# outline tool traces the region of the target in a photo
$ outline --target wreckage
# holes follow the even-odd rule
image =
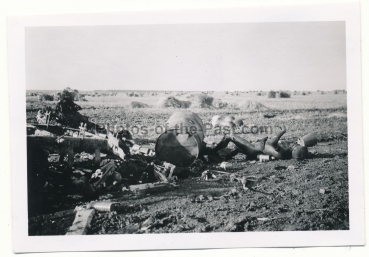
[[[155,149],[134,144],[129,149],[133,156],[137,155],[143,158],[130,158],[122,147],[120,140],[110,129],[108,125],[98,130],[92,130],[98,126],[88,121],[88,118],[78,114],[79,107],[67,108],[72,102],[67,100],[58,105],[56,118],[63,125],[53,125],[49,123],[55,112],[49,110],[43,113],[38,111],[37,118],[38,123],[27,124],[28,188],[29,215],[34,215],[34,209],[41,208],[44,195],[41,190],[48,184],[44,176],[49,168],[48,154],[59,153],[59,162],[63,162],[66,156],[68,175],[74,168],[76,156],[82,152],[92,154],[94,164],[90,167],[92,171],[72,180],[72,185],[89,201],[98,199],[100,195],[100,190],[107,190],[123,192],[127,191],[139,196],[172,189],[177,187],[178,174],[189,166],[196,166],[199,159],[204,160],[204,156],[211,156],[216,155],[217,151],[226,147],[232,141],[238,148],[227,157],[230,158],[240,152],[250,158],[265,161],[284,158],[279,157],[280,149],[288,151],[288,157],[306,158],[306,147],[316,144],[314,135],[305,136],[299,140],[301,146],[290,151],[278,142],[285,131],[280,133],[269,141],[265,138],[253,144],[243,138],[236,135],[225,136],[217,145],[208,146],[204,141],[206,134],[204,123],[198,115],[192,112],[184,111],[175,112],[169,119],[166,131],[159,136],[155,143]],[[84,234],[93,216],[95,211],[106,211],[110,212],[119,209],[119,202],[94,202],[82,209],[78,210],[75,221],[67,234]],[[199,173],[206,180],[216,179],[219,174],[226,175],[231,173],[219,171],[199,169]],[[252,187],[255,182],[251,177],[239,179],[245,190]],[[223,158],[220,168],[225,170],[231,169],[232,164],[225,163]],[[235,122],[234,117],[222,122],[231,125]],[[238,126],[243,125],[238,121]],[[106,158],[101,157],[106,154]]]
[[[283,129],[271,138],[265,137],[253,143],[239,136],[234,134],[234,128],[238,126],[235,122],[236,119],[232,116],[227,116],[221,123],[218,115],[213,117],[212,121],[213,125],[218,126],[222,125],[231,128],[230,133],[224,135],[220,142],[216,145],[209,146],[204,142],[205,136],[205,130],[203,122],[198,115],[189,111],[180,111],[174,113],[167,121],[168,129],[158,137],[155,148],[157,158],[162,161],[168,162],[180,167],[187,167],[194,163],[196,159],[201,158],[205,155],[215,155],[220,150],[227,147],[230,142],[234,143],[237,148],[226,157],[227,160],[240,153],[245,154],[248,159],[254,160],[262,158],[270,159],[272,157],[275,159],[306,159],[308,152],[307,147],[316,145],[317,140],[314,134],[312,133],[303,137],[298,140],[298,145],[290,147],[280,142],[281,137],[287,132]],[[267,157],[259,157],[264,155]]]
[[[128,182],[133,179],[136,183],[143,182],[152,182],[162,177],[154,175],[154,171],[147,172],[148,167],[154,169],[152,165],[148,165],[152,160],[154,150],[134,144],[128,151],[123,147],[119,133],[113,133],[108,124],[104,127],[94,124],[78,112],[81,108],[73,102],[72,95],[68,90],[64,90],[59,101],[54,109],[47,107],[47,110],[39,110],[35,118],[36,122],[27,124],[27,135],[28,199],[29,215],[39,211],[46,196],[42,192],[47,187],[52,186],[46,179],[50,176],[48,159],[52,156],[58,156],[59,167],[65,167],[63,173],[70,185],[66,187],[77,191],[87,199],[96,199],[100,195],[99,191],[103,188],[110,188],[119,186]],[[75,168],[75,160],[80,160],[81,154],[93,154],[92,162],[89,167],[83,171]],[[118,169],[133,170],[137,168],[141,170],[139,177],[130,178],[128,173],[126,178],[119,173]],[[127,157],[130,153],[147,157],[145,161],[138,159],[127,161]],[[101,156],[106,156],[103,161]],[[124,165],[119,165],[124,161]]]
[[[203,153],[205,146],[203,141],[205,137],[205,130],[203,122],[198,115],[189,111],[179,111],[181,112],[176,112],[171,116],[167,122],[168,126],[168,129],[158,137],[155,147],[155,151],[158,159],[175,165],[181,167],[187,167],[194,163],[195,160]]]
[[[86,132],[82,132],[71,128],[64,128],[56,126],[50,126],[48,127],[44,125],[28,124],[27,127],[27,144],[31,145],[38,144],[47,149],[54,149],[63,154],[68,153],[68,164],[70,168],[73,166],[74,158],[74,152],[87,152],[95,154],[95,160],[98,164],[101,160],[101,153],[117,155],[124,160],[125,155],[121,148],[120,149],[118,139],[113,136],[111,132],[107,133],[107,139],[102,137],[101,136]],[[31,133],[32,129],[34,134]]]

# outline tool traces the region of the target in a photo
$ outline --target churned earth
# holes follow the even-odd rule
[[[233,108],[219,109],[193,109],[207,125],[214,115],[232,115],[243,120],[244,126],[249,128],[240,135],[250,141],[273,135],[283,125],[288,132],[281,139],[291,145],[295,144],[298,138],[312,132],[317,136],[319,142],[316,146],[309,148],[309,158],[303,161],[293,160],[277,160],[266,162],[247,161],[243,155],[237,155],[231,162],[233,167],[226,170],[220,167],[219,163],[205,164],[200,161],[181,174],[174,174],[179,176],[178,186],[167,191],[138,195],[118,187],[101,193],[99,200],[120,202],[121,208],[114,212],[100,212],[96,211],[87,234],[193,233],[206,232],[226,232],[333,230],[346,230],[350,229],[349,220],[348,155],[347,138],[347,116],[346,99],[345,95],[327,94],[321,95],[317,93],[306,96],[294,96],[289,99],[270,99],[253,96],[249,99],[260,101],[270,109],[263,111],[248,111]],[[89,175],[96,170],[91,155],[80,153],[72,171],[66,170],[65,164],[58,164],[58,154],[49,152],[49,166],[44,185],[37,200],[35,211],[29,217],[29,235],[66,235],[75,217],[74,207],[85,206],[94,199],[85,199],[71,181],[73,177],[78,178]],[[163,125],[177,109],[158,109],[154,108],[132,109],[125,107],[128,97],[118,95],[114,98],[109,98],[104,102],[91,98],[81,104],[82,108],[81,113],[98,122],[107,121],[113,125],[125,124],[152,128]],[[151,128],[148,133],[133,134],[137,143],[144,146],[153,147],[158,136]],[[28,101],[27,106],[27,122],[34,122],[40,103]],[[245,190],[237,178],[252,177],[257,182],[252,189]],[[218,143],[222,136],[209,129],[204,141]],[[205,180],[200,176],[204,170],[229,172],[229,174],[213,172],[216,177]],[[237,103],[245,98],[247,94],[236,96],[222,95],[222,100],[233,100]],[[235,146],[230,144],[224,152],[228,152]],[[126,169],[137,181],[133,170]],[[148,96],[147,103],[156,102]],[[133,181],[127,180],[128,185]]]
[[[316,230],[349,230],[348,173],[347,141],[336,141],[322,142],[310,149],[310,158],[302,161],[294,160],[279,160],[261,163],[253,161],[247,161],[241,156],[232,161],[234,168],[224,171],[231,173],[218,175],[212,179],[204,180],[201,175],[188,177],[179,181],[179,187],[163,192],[138,196],[130,192],[110,192],[100,196],[101,200],[117,201],[121,203],[121,208],[114,213],[96,212],[87,234],[166,233],[212,232],[277,231]],[[74,218],[73,207],[88,204],[77,195],[68,195],[69,201],[64,199],[59,200],[65,210],[31,218],[29,231],[30,235],[65,235],[72,223]],[[251,190],[244,190],[241,183],[233,178],[244,176],[257,178],[258,182]],[[222,170],[217,164],[205,168],[212,170]],[[53,207],[58,210],[57,206]]]

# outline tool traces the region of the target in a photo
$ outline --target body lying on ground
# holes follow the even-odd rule
[[[238,147],[225,158],[230,159],[239,153],[242,153],[246,155],[248,159],[252,160],[256,160],[258,155],[263,154],[269,155],[274,157],[277,159],[288,159],[292,158],[292,149],[284,144],[279,143],[280,138],[286,133],[286,130],[282,130],[273,137],[269,139],[265,137],[259,140],[253,144],[241,137],[232,133],[229,135],[225,135],[219,143],[213,148],[206,148],[205,154],[214,155],[220,150],[226,148],[230,142],[234,143]]]

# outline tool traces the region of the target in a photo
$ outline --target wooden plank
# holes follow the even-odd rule
[[[137,195],[141,195],[155,193],[164,192],[169,190],[172,189],[173,186],[171,184],[167,183],[145,183],[147,184],[131,185],[129,187],[130,191]]]
[[[72,146],[76,152],[84,151],[90,153],[95,153],[95,149],[98,148],[100,149],[100,152],[114,154],[124,158],[124,154],[122,150],[117,146],[118,149],[114,149],[109,145],[108,140],[104,139],[96,138],[81,138],[65,136],[61,139],[63,139],[61,143],[56,142],[59,137],[51,136],[40,136],[29,135],[27,138],[27,143],[37,143],[46,148],[50,149],[54,148],[67,151],[69,145],[73,145]]]
[[[75,218],[72,225],[66,235],[84,235],[86,234],[91,221],[95,213],[95,210],[93,209],[85,209],[77,212]]]
[[[221,171],[215,170],[210,170],[210,172],[213,172],[223,174],[231,174],[233,173]]]
[[[32,126],[38,128],[36,129],[44,130],[48,131],[54,134],[61,135],[65,132],[64,131],[62,127],[54,125],[40,124],[27,124],[27,126]]]
[[[35,136],[29,135],[31,136],[27,136],[27,140],[30,141],[40,143],[41,145],[50,146],[56,147],[56,146],[60,147],[64,147],[67,148],[69,142],[75,149],[82,149],[86,151],[88,151],[92,153],[94,152],[96,148],[100,148],[102,152],[111,152],[110,148],[108,144],[107,140],[103,139],[91,138],[84,138],[65,136],[63,137],[64,141],[61,143],[57,143],[56,140],[59,137],[47,136]]]

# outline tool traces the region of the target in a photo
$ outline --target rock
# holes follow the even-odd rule
[[[194,230],[194,232],[199,233],[206,232],[206,229],[205,225],[198,225]]]
[[[253,212],[253,211],[257,210],[253,207],[249,207],[248,210],[249,211]]]
[[[231,174],[230,177],[230,182],[238,181],[237,180],[237,179],[235,175],[233,174]]]
[[[153,217],[149,217],[149,218],[145,220],[142,224],[142,227],[149,227],[154,224],[155,220]]]
[[[287,168],[287,170],[295,170],[295,166],[291,165],[290,164]]]
[[[293,189],[292,192],[292,194],[296,196],[297,195],[300,193],[295,189]]]
[[[199,201],[204,201],[205,199],[206,198],[202,195],[201,194],[198,198]]]
[[[310,149],[309,152],[314,155],[317,155],[317,151],[313,149]]]
[[[237,226],[234,221],[231,221],[226,225],[225,230],[226,231],[233,232],[237,230]]]
[[[285,207],[280,207],[277,209],[281,212],[288,212],[289,210],[289,208]]]
[[[278,171],[285,170],[287,169],[287,167],[278,165],[279,166],[275,166],[274,169]]]
[[[246,222],[244,225],[244,229],[245,231],[249,231],[250,230],[250,226],[249,222]]]
[[[219,196],[221,197],[219,199],[224,201],[228,201],[227,197],[223,196]]]
[[[323,179],[323,175],[318,175],[316,178],[316,180],[320,180]]]

